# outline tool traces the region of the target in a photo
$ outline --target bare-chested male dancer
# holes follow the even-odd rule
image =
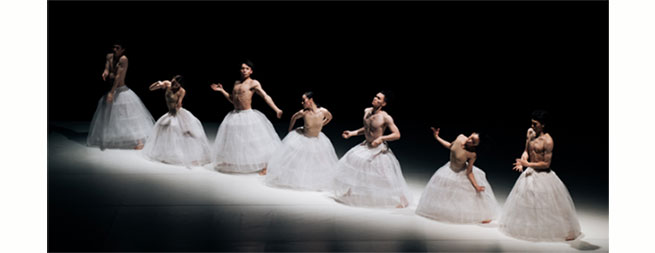
[[[528,129],[525,148],[521,158],[517,158],[513,169],[522,172],[516,182],[505,203],[503,213],[500,222],[500,229],[503,233],[516,238],[534,241],[556,241],[573,240],[580,235],[580,227],[573,202],[566,187],[550,167],[554,147],[553,138],[544,130],[548,123],[548,112],[537,109],[532,115],[532,126]]]
[[[222,93],[234,106],[234,110],[226,115],[218,130],[213,147],[214,168],[220,172],[240,173],[248,173],[265,170],[272,153],[282,144],[271,123],[263,113],[251,108],[252,97],[255,92],[263,98],[266,102],[276,113],[278,120],[284,112],[277,107],[270,96],[266,94],[259,82],[251,78],[253,71],[253,63],[246,59],[241,65],[241,79],[235,82],[231,94],[227,93],[220,84],[211,84],[211,88]]]
[[[119,42],[114,44],[112,53],[107,54],[106,59],[105,68],[102,74],[102,78],[111,86],[111,90],[99,100],[97,108],[92,120],[88,137],[87,138],[87,145],[92,146],[98,146],[102,149],[109,148],[138,149],[142,149],[145,141],[149,134],[154,124],[154,120],[150,113],[135,93],[126,86],[125,80],[128,64],[128,58],[124,55],[125,49],[122,43]]]
[[[331,141],[321,132],[322,127],[332,120],[332,115],[326,108],[318,107],[314,101],[313,91],[303,93],[302,98],[303,109],[293,115],[289,127],[289,134],[283,139],[283,146],[274,153],[268,164],[268,172],[265,181],[268,186],[291,188],[302,190],[331,190],[334,173],[338,159]],[[298,119],[304,119],[304,125],[292,131],[293,127]]]
[[[342,203],[355,206],[382,207],[394,207],[403,208],[408,206],[411,196],[398,161],[391,151],[386,142],[400,139],[400,133],[391,116],[381,109],[387,105],[389,93],[384,91],[376,94],[372,102],[372,106],[364,110],[363,127],[353,131],[344,131],[342,135],[345,139],[355,136],[365,134],[365,141],[349,150],[339,161],[334,182],[336,200]],[[387,135],[383,135],[387,128],[392,132]]]
[[[425,217],[441,221],[456,223],[489,223],[497,214],[497,203],[491,187],[487,180],[484,171],[473,165],[477,158],[476,148],[480,142],[479,133],[473,133],[468,136],[461,134],[451,143],[439,137],[439,129],[432,128],[434,138],[446,148],[450,150],[450,161],[437,170],[428,183],[421,197],[417,207],[416,213]]]

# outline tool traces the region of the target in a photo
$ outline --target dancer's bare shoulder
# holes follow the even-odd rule
[[[248,82],[248,87],[249,85],[250,89],[254,89],[261,88],[261,84],[258,80],[252,79]]]

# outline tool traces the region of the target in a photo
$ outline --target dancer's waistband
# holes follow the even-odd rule
[[[126,87],[128,86],[124,84],[124,85],[119,86],[114,90],[118,92],[120,91],[124,91],[129,90],[129,87]]]
[[[531,169],[532,169],[537,172],[549,172],[552,170],[549,168],[539,168],[539,169],[531,167],[527,167]]]
[[[246,112],[255,110],[251,108],[249,109],[235,109],[232,111],[237,113],[240,112]]]

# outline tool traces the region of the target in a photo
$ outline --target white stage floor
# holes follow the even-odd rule
[[[136,150],[102,150],[84,146],[88,122],[51,123],[51,130],[48,135],[48,251],[424,251],[457,252],[502,251],[515,252],[596,250],[608,252],[608,209],[589,206],[576,206],[583,233],[582,238],[572,242],[551,243],[522,241],[508,237],[498,231],[496,222],[486,225],[457,225],[438,222],[415,215],[416,203],[428,179],[405,175],[414,196],[414,203],[406,209],[369,209],[346,206],[335,202],[328,193],[294,191],[267,187],[263,183],[263,177],[256,174],[238,175],[219,173],[203,167],[187,168],[148,161]],[[213,140],[218,124],[204,124],[208,137]],[[496,193],[498,201],[503,202],[506,196]]]

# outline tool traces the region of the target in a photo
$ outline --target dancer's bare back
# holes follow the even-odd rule
[[[176,114],[179,109],[181,108],[182,104],[182,100],[185,94],[185,90],[183,88],[179,88],[177,91],[173,91],[173,89],[169,87],[167,87],[165,94],[167,106],[169,110],[169,113],[174,114]]]
[[[331,119],[331,115],[327,109],[320,107],[315,112],[311,110],[302,110],[297,113],[302,117],[304,121],[303,132],[305,136],[312,137],[317,137],[321,131],[323,126]]]
[[[472,152],[468,151],[464,148],[464,144],[468,138],[461,133],[452,143],[450,150],[450,159],[451,167],[457,169],[462,169],[467,166],[467,162],[471,157],[473,155]]]

